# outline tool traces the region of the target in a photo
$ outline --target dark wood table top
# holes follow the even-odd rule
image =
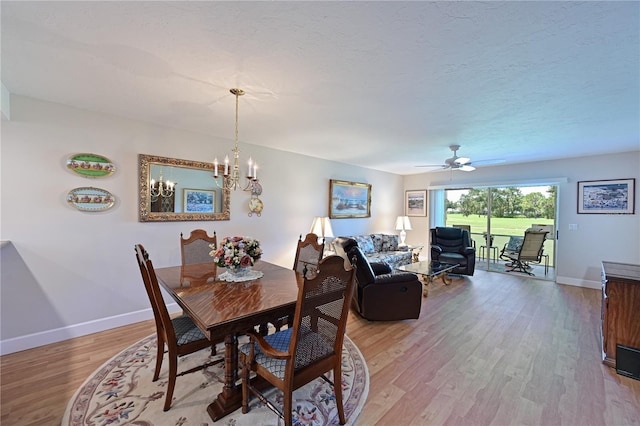
[[[264,273],[262,278],[244,282],[225,282],[217,279],[218,274],[224,273],[224,269],[216,267],[214,263],[208,263],[160,268],[156,268],[156,274],[160,283],[170,294],[203,332],[210,333],[214,331],[218,334],[237,333],[255,324],[256,316],[268,318],[282,311],[294,311],[299,287],[302,283],[302,277],[294,271],[265,261],[258,261],[253,268]]]

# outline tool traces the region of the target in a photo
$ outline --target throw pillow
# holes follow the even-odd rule
[[[370,235],[359,235],[355,236],[350,237],[354,239],[357,241],[358,245],[364,254],[373,253],[375,252],[374,244],[372,239]]]
[[[384,234],[386,235],[382,235],[382,251],[396,251],[398,248],[398,236],[396,235],[388,235]]]

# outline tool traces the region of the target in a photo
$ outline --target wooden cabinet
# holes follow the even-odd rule
[[[616,345],[619,344],[640,349],[640,265],[602,261],[602,302],[601,321],[603,362],[609,366],[616,368]]]

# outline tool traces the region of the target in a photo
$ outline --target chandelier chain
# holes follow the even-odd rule
[[[245,94],[244,90],[237,88],[233,88],[229,91],[235,95],[236,100],[235,107],[235,143],[233,151],[233,165],[230,165],[228,156],[225,157],[222,184],[218,183],[218,164],[217,157],[214,161],[214,179],[218,188],[229,190],[236,190],[240,188],[245,191],[251,190],[253,182],[257,181],[256,175],[257,173],[257,166],[250,158],[248,164],[248,170],[246,176],[248,182],[243,189],[241,183],[239,160],[239,110],[239,97]]]

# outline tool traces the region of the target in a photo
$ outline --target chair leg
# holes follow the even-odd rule
[[[163,411],[167,411],[171,408],[172,396],[174,391],[177,373],[177,355],[173,354],[170,354],[169,359],[169,372],[167,390]]]
[[[245,355],[243,364],[241,377],[242,381],[242,413],[245,414],[249,412],[248,400],[249,398],[249,391],[248,387],[250,371],[249,370],[247,361],[247,357]]]
[[[338,411],[340,424],[344,425],[346,422],[343,403],[342,386],[341,362],[340,360],[334,368],[334,391],[336,398],[336,404]]]
[[[284,399],[283,410],[284,422],[285,426],[292,426],[292,398],[293,398],[291,389],[287,392],[284,392]]]
[[[163,342],[159,336],[157,340],[157,345],[156,362],[155,371],[152,380],[153,381],[155,382],[159,377],[159,375],[161,368],[163,360],[164,352],[164,340]]]
[[[506,272],[510,272],[514,271],[518,272],[522,272],[531,276],[535,275],[533,273],[527,270],[527,264],[519,260],[515,260],[512,265],[510,270],[505,270]]]

